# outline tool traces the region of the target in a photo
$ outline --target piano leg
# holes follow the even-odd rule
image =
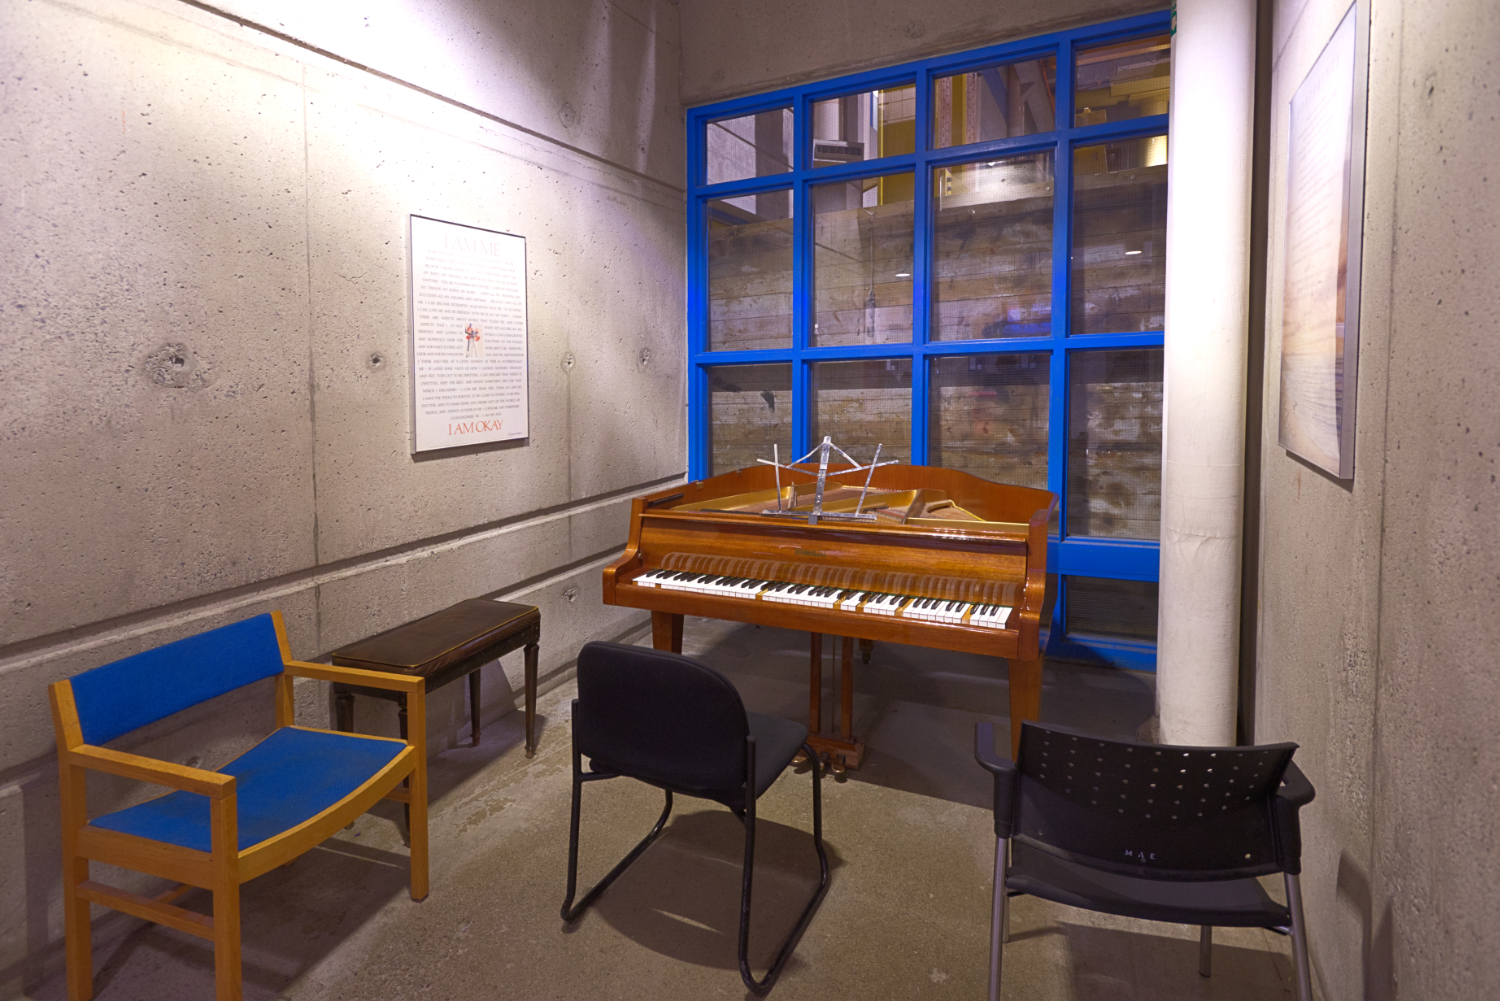
[[[1008,675],[1012,753],[1013,761],[1018,757],[1022,720],[1037,722],[1039,718],[1043,668],[1043,657],[1033,660],[1009,659],[1008,664]]]
[[[684,618],[682,614],[652,611],[652,629],[653,647],[658,650],[664,650],[680,654],[682,650],[683,624]]]
[[[852,741],[853,664],[854,639],[845,636],[842,640],[842,661],[840,674],[841,688],[839,737],[846,742]]]
[[[810,734],[819,734],[822,729],[822,712],[821,705],[822,683],[822,635],[818,633],[811,633],[810,638],[809,714],[808,730]]]
[[[845,769],[859,767],[864,751],[864,742],[852,736],[853,668],[854,639],[842,638],[840,682],[839,719],[837,735],[833,731],[832,722],[828,732],[823,732],[821,708],[823,636],[814,632],[810,637],[809,713],[809,745],[822,757],[826,756],[828,767],[835,777],[842,779]]]
[[[869,639],[862,638],[858,641],[862,662],[869,665],[874,645],[874,641]]]

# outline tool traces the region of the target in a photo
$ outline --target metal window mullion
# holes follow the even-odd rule
[[[803,93],[796,102],[794,109],[793,236],[793,280],[792,393],[793,414],[791,448],[794,458],[806,452],[811,418],[811,380],[805,353],[811,341],[812,317],[815,306],[814,269],[814,243],[815,227],[811,191],[811,156],[813,140],[812,98]]]
[[[1057,543],[1065,538],[1069,497],[1066,487],[1068,427],[1068,357],[1066,347],[1071,318],[1071,284],[1073,161],[1071,138],[1074,124],[1075,38],[1067,37],[1059,41],[1055,99],[1055,124],[1058,141],[1054,153],[1054,230],[1051,333],[1053,341],[1049,364],[1048,488],[1059,497]],[[1054,648],[1065,638],[1066,590],[1059,568],[1058,546],[1049,545],[1048,570],[1057,577],[1057,589],[1049,632],[1049,648]]]
[[[930,403],[929,398],[929,372],[922,349],[929,341],[932,304],[932,236],[934,221],[931,205],[932,182],[927,157],[933,141],[932,90],[932,74],[923,72],[916,76],[914,135],[916,157],[913,168],[912,334],[908,349],[911,367],[911,434],[909,464],[927,465]]]
[[[1048,488],[1059,496],[1059,538],[1065,537],[1068,496],[1066,488],[1068,424],[1068,390],[1067,341],[1071,318],[1071,278],[1073,161],[1068,129],[1060,130],[1054,161],[1054,235],[1052,289],[1051,355],[1049,365]],[[1065,97],[1071,106],[1071,50],[1065,45],[1059,59],[1058,109],[1061,116]]]

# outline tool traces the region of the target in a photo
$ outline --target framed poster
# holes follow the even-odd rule
[[[1282,315],[1279,442],[1283,447],[1341,479],[1352,478],[1356,395],[1367,80],[1367,36],[1358,19],[1359,4],[1352,5],[1291,100],[1290,115]]]
[[[526,262],[524,237],[411,215],[409,219],[410,271],[410,344],[412,453],[528,437]]]

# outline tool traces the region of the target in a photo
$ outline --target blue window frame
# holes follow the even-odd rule
[[[1155,539],[1092,535],[1079,517],[1088,492],[1085,479],[1070,481],[1070,404],[1076,403],[1079,352],[1155,350],[1157,359],[1164,341],[1159,319],[1135,324],[1146,329],[1084,331],[1074,319],[1075,150],[1138,140],[1159,140],[1165,162],[1166,107],[1137,108],[1120,117],[1074,108],[1079,53],[1168,33],[1170,16],[1163,11],[689,109],[688,117],[688,287],[690,476],[711,475],[710,367],[777,363],[790,366],[790,445],[797,455],[811,447],[811,368],[816,362],[889,359],[910,363],[910,442],[901,442],[913,464],[928,462],[932,362],[940,358],[1010,355],[1047,356],[1047,487],[1061,497],[1059,520],[1049,542],[1048,569],[1062,585],[1053,614],[1046,653],[1154,670],[1155,643],[1128,628],[1107,636],[1069,630],[1069,580],[1156,583],[1160,546]],[[1012,324],[973,340],[936,340],[933,335],[935,221],[931,193],[939,171],[988,159],[1050,153],[1053,170],[1049,321]],[[894,185],[903,174],[912,177],[911,335],[909,341],[822,346],[814,343],[814,185],[881,178]],[[777,233],[790,233],[790,336],[774,346],[710,349],[709,216],[751,196],[779,197],[785,192],[790,218]],[[1051,57],[1055,59],[1054,120],[1050,129],[959,145],[938,145],[933,93],[949,76]],[[881,156],[884,149],[851,141],[845,151],[820,146],[814,165],[814,104],[870,92],[888,93],[913,87],[914,149]],[[756,137],[788,130],[792,149],[761,157],[743,178],[708,184],[710,126],[721,143],[736,122],[755,122]],[[1138,624],[1149,619],[1154,634],[1154,614],[1144,605],[1135,609]],[[1072,458],[1083,476],[1087,442]],[[751,144],[745,124],[734,141]],[[1078,622],[1098,621],[1079,606]]]

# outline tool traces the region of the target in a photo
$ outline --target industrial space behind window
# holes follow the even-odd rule
[[[1157,13],[693,109],[689,115],[689,286],[691,474],[699,478],[750,465],[778,444],[783,455],[803,453],[826,433],[862,461],[882,442],[882,457],[955,468],[995,481],[1051,489],[1062,498],[1048,559],[1057,595],[1047,652],[1142,668],[1154,667],[1160,492],[1169,40],[1167,16]]]

